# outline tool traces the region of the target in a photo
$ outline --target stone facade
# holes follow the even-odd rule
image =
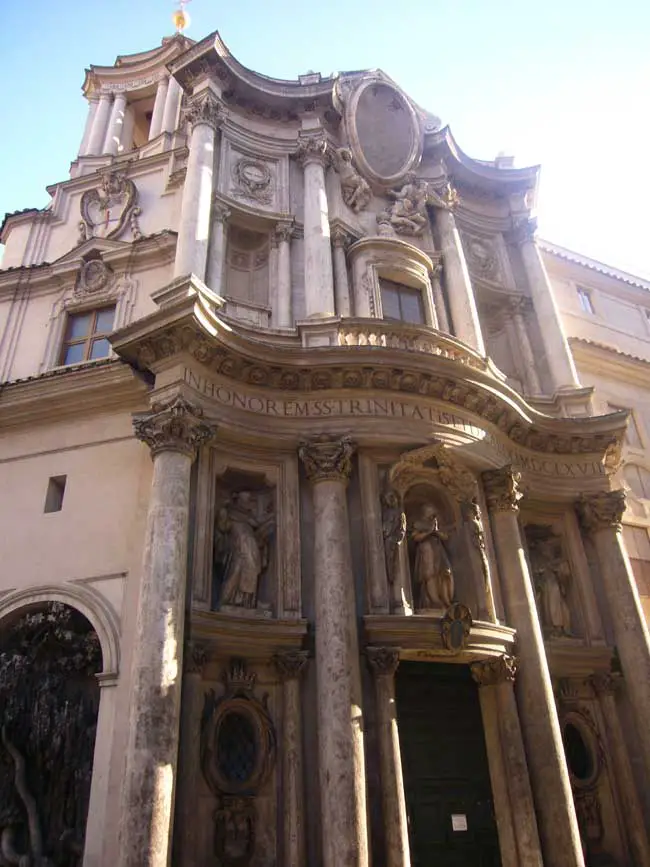
[[[95,734],[92,779],[73,823],[58,850],[30,819],[49,792],[33,783],[44,759],[36,740],[19,748],[5,730],[0,747],[0,862],[109,865],[356,866],[434,862],[581,867],[585,864],[649,865],[650,641],[642,607],[650,593],[650,476],[647,372],[650,361],[650,284],[536,239],[533,211],[539,171],[465,157],[446,128],[379,70],[279,82],[243,68],[214,33],[196,44],[177,34],[157,48],[87,72],[88,123],[69,179],[52,186],[50,207],[6,215],[0,234],[6,249],[0,279],[0,512],[5,530],[0,548],[0,708],[16,665],[16,636],[62,605],[77,612],[101,649],[99,700],[86,725]]]

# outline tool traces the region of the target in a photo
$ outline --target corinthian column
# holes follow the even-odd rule
[[[99,104],[99,97],[96,93],[89,97],[88,113],[82,139],[79,150],[79,156],[85,156],[88,152],[88,148],[94,120]]]
[[[336,312],[339,317],[347,317],[351,316],[351,312],[349,284],[345,250],[350,241],[349,235],[339,227],[335,227],[332,232],[332,242],[334,254],[334,278],[336,305]]]
[[[511,300],[510,309],[517,335],[521,358],[523,362],[524,381],[526,389],[529,395],[541,395],[541,387],[537,372],[536,362],[525,320],[531,304],[528,298],[519,297]]]
[[[578,511],[584,529],[593,539],[602,583],[612,624],[623,673],[628,684],[627,697],[634,714],[638,738],[637,742],[645,763],[646,774],[650,777],[650,731],[647,724],[650,719],[650,636],[639,598],[637,587],[623,540],[621,523],[625,507],[625,494],[622,489],[583,497],[578,503]]]
[[[385,833],[387,867],[410,867],[410,853],[408,833],[408,826],[396,712],[394,679],[399,662],[399,652],[393,648],[379,647],[367,647],[366,654],[369,665],[374,675],[377,709],[382,797],[383,821]]]
[[[300,678],[307,663],[308,655],[307,651],[288,651],[274,656],[274,663],[283,682],[283,721],[282,776],[284,812],[284,837],[283,864],[287,867],[302,867],[305,863],[304,805],[304,794],[302,748],[302,727],[300,689]]]
[[[320,440],[300,445],[299,454],[313,493],[315,624],[315,639],[318,715],[320,795],[323,835],[323,867],[368,867],[365,777],[359,678],[354,676],[358,666],[358,652],[346,488],[352,469],[352,457],[355,447],[348,438],[336,441]]]
[[[641,804],[636,787],[626,744],[626,740],[621,726],[616,705],[615,694],[621,676],[604,674],[591,676],[591,685],[598,698],[605,722],[606,730],[607,753],[612,759],[610,767],[618,793],[624,824],[633,858],[633,863],[639,867],[650,867],[650,848]]]
[[[111,94],[106,91],[101,91],[97,108],[94,115],[91,129],[86,150],[86,154],[96,156],[103,153],[103,146],[108,122],[111,110]]]
[[[112,155],[117,155],[121,145],[126,106],[126,95],[123,91],[115,94],[111,113],[107,128],[103,151]]]
[[[182,655],[186,591],[186,577],[191,466],[198,447],[213,435],[213,429],[202,421],[200,412],[179,396],[167,403],[154,405],[152,412],[134,417],[135,435],[149,446],[153,460],[153,475],[147,522],[136,630],[132,651],[132,690],[130,698],[128,729],[129,733],[122,790],[119,857],[119,867],[167,867],[172,827],[173,801],[177,762],[181,689]]]
[[[485,356],[485,347],[471,281],[454,214],[450,208],[439,207],[434,210],[443,260],[443,264],[454,335],[472,347],[482,355]]]
[[[206,277],[206,271],[213,187],[215,139],[220,113],[219,103],[210,91],[203,91],[190,102],[187,113],[192,128],[190,140],[188,164],[183,192],[174,271],[175,278],[193,273],[204,281]]]
[[[161,132],[166,99],[169,85],[169,77],[163,76],[158,82],[149,133],[149,140],[155,139]]]
[[[217,294],[221,294],[223,290],[223,285],[226,251],[227,224],[232,212],[222,203],[215,200],[212,210],[212,229],[205,281],[209,287]]]
[[[563,387],[580,387],[579,379],[563,328],[559,311],[550,282],[535,239],[536,223],[532,220],[525,220],[517,225],[512,234],[512,239],[519,248],[531,295],[538,320],[543,343],[553,391]]]
[[[442,266],[436,261],[430,275],[435,314],[438,325],[438,329],[446,333],[451,333],[441,281]]]
[[[304,170],[304,276],[306,317],[333,316],[335,312],[332,261],[328,205],[325,180],[325,168],[328,161],[328,144],[324,135],[300,138],[296,155]]]
[[[277,246],[277,310],[276,323],[278,327],[290,328],[293,324],[292,313],[292,297],[291,276],[290,245],[293,229],[291,224],[282,222],[277,224],[274,231],[275,239]]]
[[[471,664],[472,676],[479,686],[479,694],[501,852],[503,867],[543,867],[542,857],[533,800],[518,713],[513,688],[517,665],[513,657],[503,656]]]
[[[584,867],[582,848],[553,692],[532,585],[518,523],[519,482],[520,474],[507,467],[483,473],[483,482],[492,524],[493,534],[508,623],[517,630],[517,648],[520,665],[517,686],[517,696],[545,861],[554,867]]]

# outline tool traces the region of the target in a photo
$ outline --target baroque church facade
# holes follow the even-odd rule
[[[467,157],[446,127],[379,70],[278,81],[241,66],[216,33],[196,43],[177,33],[157,48],[86,70],[87,125],[68,179],[49,187],[50,205],[6,215],[0,235],[6,248],[0,277],[0,506],[5,531],[0,547],[0,865],[316,867],[560,867],[650,865],[650,641],[643,608],[650,593],[650,460],[646,449],[650,427],[650,283],[537,239],[534,216],[539,170]]]

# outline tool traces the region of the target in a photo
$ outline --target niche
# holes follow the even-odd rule
[[[253,305],[267,307],[269,303],[269,238],[266,234],[236,225],[230,225],[228,231],[225,284],[225,295],[235,301]]]

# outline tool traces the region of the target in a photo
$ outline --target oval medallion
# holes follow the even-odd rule
[[[419,161],[421,154],[421,131],[417,117],[409,101],[398,89],[386,82],[377,79],[364,81],[350,99],[347,123],[351,146],[358,165],[364,175],[382,184],[391,184],[400,178]]]

